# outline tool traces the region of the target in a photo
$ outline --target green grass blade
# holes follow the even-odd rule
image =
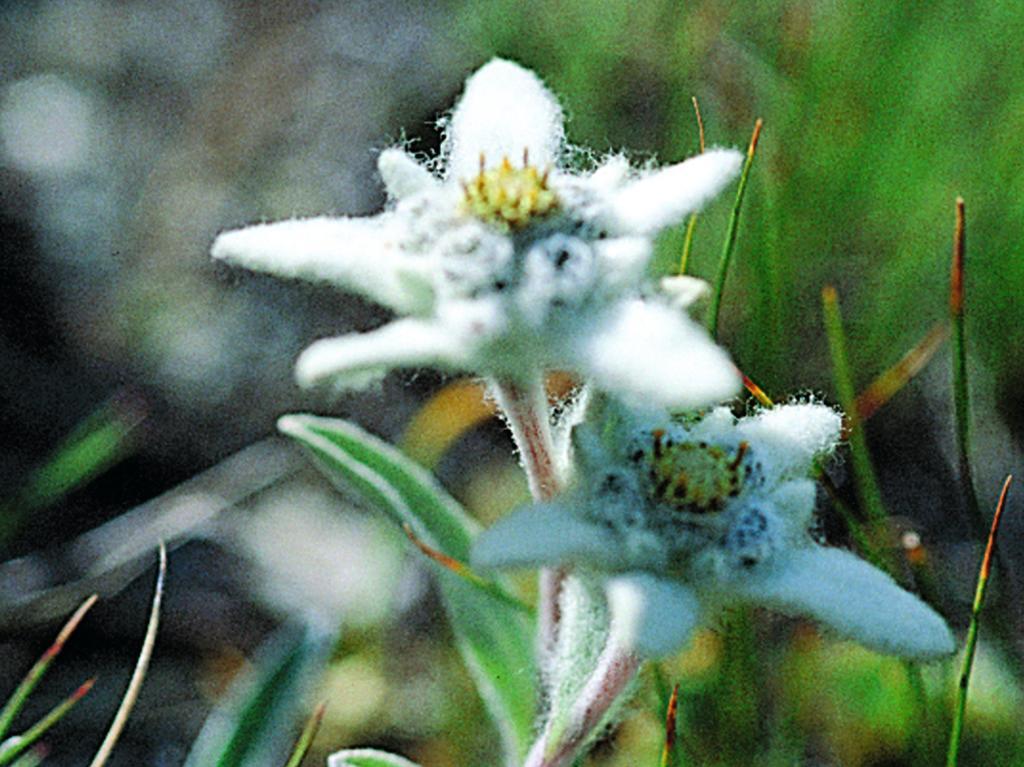
[[[330,636],[317,629],[287,626],[276,634],[261,647],[250,671],[244,674],[234,683],[226,696],[206,721],[185,762],[185,767],[255,767],[282,761],[289,752],[292,728],[304,695],[321,670],[333,643]]]
[[[307,448],[328,478],[342,490],[356,491],[364,500],[401,526],[409,525],[415,538],[434,553],[457,563],[466,562],[473,537],[480,526],[442,489],[433,476],[389,445],[346,421],[303,415],[289,415],[279,420],[279,429]],[[496,724],[510,764],[520,761],[532,741],[536,694],[533,652],[533,623],[504,587],[502,579],[487,588],[447,565],[437,570],[444,605],[459,649]],[[499,600],[493,591],[502,588],[508,596]]]
[[[98,599],[95,594],[85,600],[63,627],[52,644],[33,666],[0,711],[0,740],[1,742],[27,699],[89,610]]]
[[[980,616],[990,575],[997,534],[1012,478],[1008,476],[1004,483],[993,519],[979,573],[965,645],[963,665],[960,674],[946,763],[947,767],[956,767],[963,731],[969,684],[977,644]]]
[[[678,275],[686,275],[697,222],[700,213],[694,212],[689,216],[684,236],[684,240],[678,270]]]
[[[6,765],[23,753],[56,724],[87,694],[95,682],[94,678],[85,682],[69,696],[54,708],[41,719],[18,737],[10,740],[6,748],[0,751],[0,765]]]
[[[159,622],[167,565],[167,555],[166,548],[161,541],[159,548],[158,573],[149,617],[142,647],[126,692],[104,739],[89,767],[104,767],[124,728],[137,699],[147,672],[155,643]]]
[[[326,708],[326,703],[320,703],[304,727],[287,762],[284,767],[299,767],[310,747],[322,723]]]
[[[695,210],[689,217],[685,233],[678,271],[678,275],[686,275],[696,226],[699,215]],[[692,95],[691,99],[695,114],[698,129],[700,154],[705,152],[705,131],[697,97]]]
[[[127,455],[130,436],[143,419],[143,411],[131,398],[120,396],[106,403],[82,421],[68,434],[43,465],[31,473],[23,488],[12,498],[0,503],[0,543],[10,536],[27,514],[45,508],[115,465]]]
[[[837,293],[833,286],[826,286],[822,292],[822,299],[825,328],[832,362],[835,385],[841,406],[846,415],[847,423],[847,434],[850,445],[856,489],[864,514],[873,525],[883,522],[887,516],[868,448],[864,431],[857,413],[856,396],[846,345],[846,341]],[[890,566],[886,569],[893,570],[887,558],[883,558]]]
[[[763,121],[759,117],[756,122],[748,148],[747,155],[741,172],[735,200],[728,226],[727,234],[713,288],[707,319],[707,327],[712,337],[717,338],[719,312],[725,284],[728,274],[736,241],[741,208],[750,171],[763,125]]]
[[[960,479],[970,522],[978,539],[983,540],[985,533],[985,526],[975,488],[971,460],[971,432],[969,389],[966,350],[965,315],[965,209],[963,197],[956,200],[956,211],[950,283],[950,312],[952,327],[953,396]]]

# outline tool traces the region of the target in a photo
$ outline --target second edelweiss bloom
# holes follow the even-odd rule
[[[609,406],[598,420],[580,427],[576,444],[578,469],[575,485],[561,498],[514,512],[481,535],[474,548],[473,563],[484,568],[571,564],[603,581],[611,612],[612,627],[642,655],[659,656],[681,649],[697,627],[731,604],[749,603],[816,619],[839,634],[880,652],[927,660],[954,652],[954,641],[942,617],[880,570],[848,552],[818,544],[811,534],[817,486],[810,477],[814,461],[829,454],[839,442],[841,419],[833,409],[811,402],[774,407],[737,420],[726,408],[718,408],[699,420],[674,420],[662,413],[639,413]]]
[[[611,158],[591,173],[576,173],[559,164],[566,152],[561,107],[533,73],[507,61],[494,60],[470,77],[453,113],[444,122],[443,171],[437,175],[401,149],[384,150],[378,165],[390,199],[386,211],[371,218],[316,218],[258,225],[220,235],[213,246],[213,256],[244,267],[281,275],[329,282],[377,302],[404,316],[377,330],[316,342],[300,356],[296,374],[303,385],[362,386],[396,367],[432,367],[525,382],[545,369],[569,369],[592,381],[600,389],[666,407],[695,407],[733,395],[739,379],[726,355],[684,312],[677,285],[651,286],[647,273],[654,235],[700,207],[735,176],[741,164],[740,152],[716,149],[667,168],[633,170],[622,157]]]

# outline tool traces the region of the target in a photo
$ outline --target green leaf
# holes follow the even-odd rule
[[[141,408],[128,397],[121,395],[104,404],[78,424],[54,450],[46,461],[29,475],[23,487],[13,497],[0,501],[0,542],[10,537],[29,514],[44,509],[111,468],[131,452],[129,438],[144,417]]]
[[[299,716],[304,694],[326,661],[331,644],[329,635],[318,629],[286,626],[260,648],[251,670],[234,683],[223,701],[207,719],[186,760],[185,767],[280,767],[289,752],[295,719]]]
[[[357,492],[367,502],[400,525],[409,524],[418,538],[445,555],[464,562],[468,559],[471,543],[480,526],[441,488],[432,475],[391,446],[346,421],[304,415],[291,415],[280,418],[278,428],[309,450],[324,473],[340,489]],[[511,604],[449,570],[439,567],[437,572],[441,593],[457,644],[484,701],[493,716],[504,745],[507,763],[516,764],[524,755],[532,739],[536,697],[533,659],[532,622]]]
[[[328,767],[419,767],[416,764],[402,757],[374,749],[348,749],[336,753],[328,757]]]

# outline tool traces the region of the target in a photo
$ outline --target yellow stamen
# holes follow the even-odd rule
[[[479,174],[473,179],[463,183],[464,194],[462,202],[463,211],[504,230],[522,229],[535,219],[549,214],[558,207],[557,197],[548,186],[548,169],[541,173],[536,167],[529,165],[529,151],[524,149],[523,168],[515,168],[506,156],[496,168],[487,169],[485,157],[481,153]]]

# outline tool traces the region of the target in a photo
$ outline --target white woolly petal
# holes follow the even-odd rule
[[[817,498],[817,484],[814,480],[806,478],[798,478],[780,482],[770,493],[771,502],[785,520],[788,530],[796,541],[804,538],[812,524]]]
[[[591,377],[598,388],[613,392],[639,405],[685,409],[700,407],[726,399],[737,392],[740,380],[735,368],[725,351],[713,343],[704,330],[686,316],[664,305],[637,299],[621,302],[592,334],[581,339],[583,345],[578,365]]]
[[[482,533],[474,542],[471,558],[474,567],[487,568],[526,568],[567,563],[585,563],[601,568],[618,564],[616,539],[605,528],[585,522],[562,505],[553,503],[530,506],[508,514]]]
[[[691,440],[701,440],[711,443],[730,444],[736,442],[736,433],[735,429],[737,420],[728,406],[719,406],[708,411],[700,421],[689,428]]]
[[[629,174],[630,167],[626,158],[621,155],[615,155],[610,157],[586,179],[588,186],[597,191],[609,192],[623,183]]]
[[[919,660],[930,660],[949,655],[955,651],[954,639],[945,621],[920,599],[902,588],[885,573],[846,551],[814,545],[789,551],[765,566],[764,572],[752,571],[736,591],[745,599],[790,614],[808,616],[825,624],[841,635],[879,652]]]
[[[684,275],[676,275],[662,278],[659,284],[661,292],[667,299],[670,306],[675,309],[682,311],[689,310],[700,302],[705,301],[710,295],[710,285],[704,280],[695,277]]]
[[[635,572],[612,578],[606,582],[606,591],[611,612],[612,630],[617,640],[646,657],[660,657],[679,651],[687,644],[700,619],[701,611],[699,601],[691,589],[679,582],[661,578],[646,572]]]
[[[479,167],[479,156],[483,153],[489,166],[495,166],[506,156],[515,164],[521,162],[524,150],[528,150],[530,163],[542,169],[557,163],[564,136],[562,111],[556,100],[534,73],[506,60],[494,59],[470,77],[450,119],[445,141],[448,154],[447,178],[464,181],[477,175]]]
[[[296,364],[295,375],[299,384],[306,388],[329,382],[339,388],[355,389],[362,388],[378,380],[393,368],[428,366],[449,369],[463,369],[469,358],[469,351],[461,338],[445,325],[431,321],[409,318],[395,321],[375,331],[353,334],[317,341],[301,354]]]
[[[399,250],[395,219],[389,215],[363,219],[319,217],[256,225],[220,234],[213,243],[211,255],[234,265],[283,277],[326,282],[359,294],[400,312],[418,312],[426,310],[433,303],[433,290],[426,264],[420,264]]]
[[[602,287],[609,293],[621,294],[622,290],[633,290],[644,278],[648,264],[653,252],[650,237],[617,237],[596,242],[594,248]]]
[[[839,441],[842,425],[841,416],[831,407],[817,403],[793,403],[760,410],[755,416],[740,419],[737,429],[742,438],[757,446],[779,474],[793,474],[804,475],[809,471],[815,458],[828,453],[835,448]]]
[[[401,149],[391,148],[383,151],[378,158],[378,168],[390,198],[396,200],[402,200],[421,192],[438,187],[440,183],[428,170],[421,165],[410,155]]]
[[[739,151],[728,149],[713,149],[680,163],[657,170],[629,183],[610,197],[604,223],[615,233],[652,233],[678,222],[685,216],[699,209],[709,200],[718,194],[736,175],[741,167],[743,156]]]

